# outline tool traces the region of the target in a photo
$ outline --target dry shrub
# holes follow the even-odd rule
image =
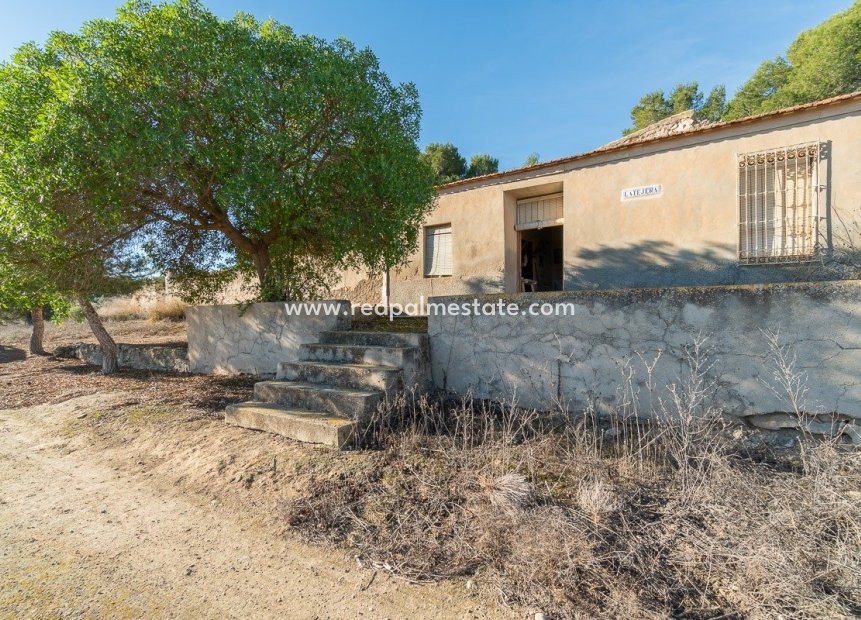
[[[98,312],[101,318],[116,321],[123,321],[141,319],[146,318],[146,311],[143,304],[139,298],[128,296],[109,298],[98,305]]]
[[[108,298],[99,304],[98,311],[100,316],[105,319],[117,321],[124,321],[146,319],[153,321],[164,320],[180,320],[184,319],[186,304],[179,298],[158,293],[150,288],[146,288],[132,295]]]
[[[755,452],[730,444],[718,412],[710,409],[702,350],[691,346],[688,366],[661,402],[660,425],[623,413],[600,420],[591,409],[550,429],[542,423],[546,417],[511,406],[493,406],[464,399],[455,404],[408,396],[386,405],[364,439],[376,449],[351,476],[306,475],[306,490],[284,505],[290,525],[309,538],[349,545],[367,562],[413,580],[467,576],[510,602],[544,610],[550,617],[825,618],[861,615],[861,453],[844,445],[803,436],[805,449],[784,454],[762,448]]]
[[[165,320],[173,320],[177,321],[185,319],[185,310],[187,306],[182,300],[172,297],[166,297],[157,300],[147,309],[147,318],[152,321]]]

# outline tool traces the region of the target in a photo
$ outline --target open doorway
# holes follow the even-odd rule
[[[563,225],[525,230],[520,230],[519,235],[520,257],[520,271],[521,291],[539,292],[544,291],[561,291],[563,287]]]

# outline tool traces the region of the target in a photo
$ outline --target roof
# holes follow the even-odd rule
[[[714,131],[794,114],[799,112],[817,109],[851,101],[861,101],[861,91],[846,94],[782,109],[729,121],[713,122],[695,121],[692,111],[682,112],[592,150],[578,154],[546,161],[537,164],[464,179],[438,186],[437,190],[445,190],[475,183],[553,167],[563,164],[579,161],[597,155],[627,150],[632,147],[658,143],[684,136],[710,133]]]
[[[667,137],[714,124],[713,122],[696,119],[695,111],[691,109],[675,114],[651,124],[644,128],[627,134],[622,137],[604,145],[604,147],[638,143],[648,139]]]

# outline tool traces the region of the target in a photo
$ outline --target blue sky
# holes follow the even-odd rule
[[[668,89],[680,81],[698,80],[704,90],[725,82],[730,96],[764,59],[781,54],[798,33],[851,6],[851,0],[710,0],[639,0],[451,2],[313,0],[210,0],[207,5],[224,18],[241,9],[262,18],[271,16],[301,32],[329,38],[344,36],[375,51],[384,68],[395,81],[414,81],[418,87],[424,112],[421,143],[453,141],[465,156],[486,151],[499,158],[503,169],[519,166],[532,151],[546,160],[587,150],[614,139],[630,124],[629,110],[643,93],[659,88]],[[0,4],[0,57],[6,58],[17,45],[28,40],[43,41],[49,31],[75,29],[88,18],[112,16],[118,0],[3,0]]]

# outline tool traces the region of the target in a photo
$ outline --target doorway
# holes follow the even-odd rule
[[[520,290],[524,292],[561,291],[563,287],[563,226],[559,225],[519,231],[520,279]]]

